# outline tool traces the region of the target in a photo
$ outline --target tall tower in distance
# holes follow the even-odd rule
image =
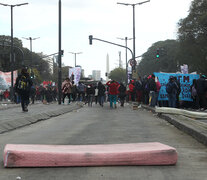
[[[106,61],[106,73],[107,77],[106,75],[106,81],[107,81],[110,79],[108,78],[109,74],[109,54],[107,54]]]

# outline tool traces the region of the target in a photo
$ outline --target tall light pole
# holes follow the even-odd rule
[[[128,83],[128,62],[127,51],[127,47],[126,50],[126,54],[125,52],[126,56],[126,81],[125,82],[127,86]],[[124,37],[126,38],[118,38],[116,39],[125,40],[125,46],[128,47],[127,41],[130,40],[134,39],[132,38]]]
[[[17,6],[28,5],[28,3],[24,3],[12,5],[1,3],[0,4],[0,5],[7,6],[9,6],[11,9],[11,47],[10,51],[11,55],[11,88],[10,92],[11,96],[11,100],[14,101],[14,91],[13,84],[14,86],[13,79],[13,75],[14,65],[13,67],[14,63],[14,59],[13,46],[14,46],[13,43],[13,8]]]
[[[58,44],[59,44],[58,55],[58,104],[61,105],[61,101],[62,93],[61,89],[62,79],[62,69],[61,71],[62,65],[62,53],[63,51],[61,49],[61,40],[62,36],[61,29],[61,23],[62,25],[61,20],[61,0],[59,0],[59,10],[58,14],[59,18],[58,34],[59,38],[58,36],[59,41]]]
[[[135,62],[136,61],[135,58],[136,57],[135,50],[135,6],[137,5],[141,5],[145,3],[150,2],[150,0],[146,0],[148,1],[144,1],[139,3],[132,4],[128,3],[121,3],[117,2],[117,4],[129,6],[129,5],[133,7],[133,50],[134,58],[133,56],[134,64],[133,62],[134,65],[132,67],[132,72],[135,71],[136,67]]]
[[[33,63],[32,52],[32,41],[40,38],[41,37],[34,38],[30,37],[28,38],[22,37],[22,38],[30,41],[30,45],[31,59],[31,67]]]
[[[68,52],[75,55],[75,68],[77,64],[76,63],[76,55],[78,54],[82,54],[82,52],[76,52],[78,53],[74,52]]]

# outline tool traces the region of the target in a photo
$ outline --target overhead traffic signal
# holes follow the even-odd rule
[[[92,45],[92,41],[93,37],[92,35],[89,35],[89,44]]]
[[[160,53],[158,48],[156,52],[156,58],[159,58],[160,57]]]

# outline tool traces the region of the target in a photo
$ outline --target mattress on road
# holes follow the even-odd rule
[[[37,145],[15,144],[6,144],[4,151],[4,166],[7,167],[55,167],[78,166],[100,166],[123,165],[172,165],[176,164],[177,160],[177,154],[176,149],[167,145],[156,142],[150,143],[143,143],[121,144],[113,144],[91,145]]]

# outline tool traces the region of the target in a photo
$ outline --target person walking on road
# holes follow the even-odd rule
[[[83,83],[79,82],[77,87],[78,93],[78,97],[79,101],[84,101],[85,99],[85,89],[86,87]]]
[[[135,100],[135,85],[134,80],[131,80],[129,84],[129,93],[131,101],[134,102]]]
[[[106,90],[104,85],[100,82],[98,84],[98,99],[99,105],[103,107],[104,101],[105,92]]]
[[[136,98],[136,101],[139,103],[137,104],[141,104],[142,100],[143,86],[143,84],[141,80],[141,77],[138,77],[136,82],[135,83]]]
[[[62,84],[62,90],[63,96],[62,103],[64,104],[65,97],[67,96],[68,98],[68,104],[70,104],[71,94],[72,90],[71,92],[72,85],[69,78],[67,77]]]
[[[33,83],[28,72],[26,68],[24,68],[21,70],[21,74],[17,77],[15,85],[15,89],[17,93],[18,93],[21,98],[21,103],[22,111],[24,112],[28,112],[28,108],[30,93],[31,87]]]
[[[121,107],[124,107],[124,105],[126,94],[126,88],[123,83],[120,83],[120,85],[118,89],[119,93],[120,103],[121,101]]]
[[[94,85],[88,85],[86,89],[87,99],[86,103],[87,103],[89,104],[87,105],[92,107],[93,99],[95,94],[95,90],[93,86]]]
[[[114,80],[110,80],[112,81],[108,81],[106,84],[108,87],[109,85],[109,94],[110,104],[110,108],[113,108],[113,103],[114,105],[114,107],[117,108],[116,104],[117,100],[117,96],[118,92],[119,83]]]

